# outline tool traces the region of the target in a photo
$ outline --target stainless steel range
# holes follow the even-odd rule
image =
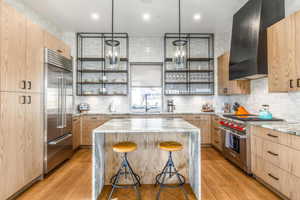
[[[223,134],[224,138],[224,149],[223,153],[225,157],[248,174],[251,174],[251,160],[250,129],[247,122],[254,122],[277,121],[284,121],[276,118],[269,120],[261,120],[258,116],[254,115],[243,115],[239,116],[235,115],[223,115],[220,121],[220,130]]]

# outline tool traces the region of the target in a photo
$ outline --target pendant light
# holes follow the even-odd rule
[[[120,62],[120,43],[119,41],[114,39],[114,0],[112,0],[112,24],[111,29],[112,27],[111,39],[105,41],[105,67],[108,68],[117,68]]]
[[[174,51],[173,57],[173,61],[177,69],[178,68],[184,68],[186,67],[187,55],[187,41],[181,38],[181,0],[178,0],[178,20],[179,18],[178,29],[179,29],[178,34],[179,35],[178,39],[172,42]]]

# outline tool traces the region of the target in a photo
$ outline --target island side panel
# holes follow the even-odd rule
[[[92,156],[93,171],[92,175],[93,177],[92,181],[93,187],[93,192],[92,197],[93,195],[93,200],[97,200],[99,195],[100,195],[104,186],[105,158],[104,160],[105,156],[104,148],[105,138],[104,134],[98,133],[93,133],[93,158]]]
[[[179,142],[184,146],[184,150],[177,152],[173,152],[173,159],[178,171],[186,178],[186,182],[189,183],[189,159],[190,151],[189,142],[190,138],[189,133],[112,133],[108,134],[105,134],[105,143],[104,147],[106,168],[105,169],[105,185],[109,185],[111,177],[115,174],[120,166],[121,162],[120,153],[113,152],[112,147],[115,143],[126,141],[130,141],[135,142],[138,146],[137,151],[128,154],[128,158],[134,170],[141,178],[141,184],[154,184],[156,175],[160,173],[167,161],[168,157],[168,152],[159,149],[159,143],[165,141],[175,141]],[[176,176],[168,182],[171,183],[176,183]]]
[[[192,188],[194,193],[199,200],[201,199],[201,131],[199,130],[200,131],[195,131],[190,133],[190,139],[189,141],[190,153],[189,174],[190,184]]]

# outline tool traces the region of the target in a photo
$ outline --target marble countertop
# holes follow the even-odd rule
[[[101,133],[151,133],[172,132],[182,133],[189,132],[198,132],[201,130],[182,119],[176,118],[162,118],[148,119],[140,118],[138,119],[113,119],[109,121],[97,128],[93,131],[94,134]]]
[[[274,130],[281,132],[298,136],[300,136],[300,123],[298,122],[291,123],[287,122],[280,122],[282,123],[265,124],[258,125],[264,128],[266,128]]]
[[[119,115],[195,115],[199,114],[204,115],[210,115],[217,114],[214,112],[171,112],[173,113],[169,112],[151,113],[117,113],[119,112],[113,113],[106,113],[92,112],[88,112],[86,113],[75,113],[74,112],[73,117],[87,115]]]

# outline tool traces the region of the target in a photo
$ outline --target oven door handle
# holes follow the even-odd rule
[[[225,131],[225,132],[228,131],[232,134],[240,138],[241,139],[246,139],[247,137],[247,135],[241,135],[234,132],[232,130],[221,127],[219,127],[219,129]]]

